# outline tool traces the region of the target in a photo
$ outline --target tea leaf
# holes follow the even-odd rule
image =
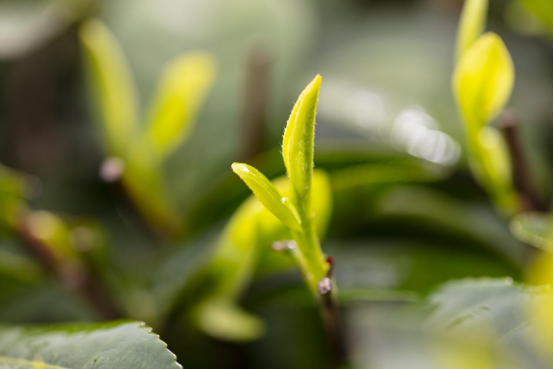
[[[512,220],[510,224],[510,229],[514,236],[523,242],[540,248],[546,251],[552,252],[552,214],[536,212],[526,212],[517,215]]]
[[[313,220],[319,238],[323,238],[326,233],[331,216],[333,204],[333,198],[330,178],[328,174],[321,170],[314,170],[313,174],[313,178],[310,197],[318,200],[311,203],[311,213],[310,215]]]
[[[220,298],[224,297],[233,299],[238,297],[242,289],[250,278],[253,272],[254,263],[257,259],[258,245],[260,235],[257,216],[262,212],[267,210],[253,197],[243,204],[233,216],[225,228],[217,243],[215,250],[208,267],[208,271],[211,276],[212,284],[210,295]]]
[[[106,322],[93,324],[75,324],[31,326],[6,326],[0,327],[0,368],[46,368],[50,369],[106,367],[124,369],[129,368],[146,368],[177,369],[182,367],[176,362],[176,356],[166,349],[166,344],[159,339],[150,328],[139,322]]]
[[[66,223],[58,216],[53,213],[45,211],[29,211],[25,218],[25,227],[30,237],[44,244],[50,251],[55,258],[59,260],[69,260],[78,261],[80,257],[71,244],[71,238],[70,229]]]
[[[313,171],[315,115],[321,80],[319,74],[303,91],[293,109],[285,130],[283,141],[283,156],[291,184],[291,197],[293,206],[279,201],[279,194],[265,177],[253,168],[246,167],[242,164],[233,164],[233,170],[242,177],[247,174],[252,183],[247,183],[264,206],[288,226],[295,243],[291,253],[315,299],[319,301],[322,296],[318,288],[318,282],[327,276],[329,266],[321,250],[317,233],[313,219],[312,209],[310,200]],[[335,297],[336,287],[331,294]],[[289,213],[295,216],[290,217]],[[294,223],[295,218],[298,222]]]
[[[295,199],[298,203],[309,202],[309,192],[311,184],[313,168],[314,144],[315,120],[316,110],[321,82],[321,76],[319,75],[304,89],[293,108],[284,133],[283,143],[282,148],[285,165],[294,189]]]
[[[198,323],[204,332],[212,336],[221,339],[232,341],[249,341],[260,337],[265,329],[264,324],[261,320],[255,316],[248,313],[236,305],[232,300],[224,299],[214,299],[203,303],[197,311],[196,316]]]
[[[485,28],[486,19],[488,7],[488,0],[465,0],[457,32],[457,43],[456,58],[459,62],[463,55],[479,37],[483,32]]]
[[[454,93],[463,116],[470,136],[477,134],[478,129],[482,127],[495,117],[504,107],[510,96],[514,81],[514,67],[509,53],[499,36],[493,33],[487,33],[479,38],[465,53],[455,69],[453,80]]]
[[[273,242],[290,240],[293,238],[291,232],[286,226],[267,211],[263,211],[257,217],[260,230],[259,236],[262,249],[261,262],[263,266],[257,269],[265,271],[264,273],[272,273],[273,271],[287,269],[294,265],[292,258],[282,257],[275,257],[275,251],[268,248]],[[313,175],[313,181],[311,189],[311,197],[318,200],[311,203],[311,217],[319,239],[325,238],[332,212],[333,202],[333,197],[330,178],[328,174],[321,170],[315,169]],[[289,179],[285,177],[280,177],[273,182],[283,195],[288,196],[292,190],[289,184]]]
[[[349,191],[356,187],[381,186],[394,183],[427,182],[434,182],[445,178],[448,173],[448,169],[441,166],[427,165],[428,163],[415,161],[411,162],[376,163],[368,164],[354,165],[332,172],[332,180],[334,191]]]
[[[531,335],[540,335],[549,331],[548,338],[552,348],[552,293],[546,288],[514,284],[510,278],[484,278],[474,279],[468,278],[445,283],[435,292],[427,298],[428,304],[434,307],[425,322],[426,325],[440,329],[447,329],[451,334],[463,336],[470,339],[479,340],[483,332],[487,332],[497,339],[499,344],[508,345],[520,345],[528,343]],[[550,324],[545,324],[546,319],[550,320]],[[534,310],[534,305],[541,308]]]
[[[104,131],[107,148],[112,155],[124,156],[130,138],[134,133],[137,117],[136,88],[124,55],[117,41],[101,21],[97,20],[89,20],[80,28],[80,37],[83,47],[86,71],[90,86],[91,96],[97,106]]]
[[[254,168],[248,165],[235,162],[232,166],[233,171],[241,178],[254,193],[258,199],[269,211],[290,228],[300,230],[301,228],[301,222],[294,206],[283,197],[279,193],[275,186],[262,174]]]
[[[163,158],[170,154],[183,142],[188,138],[199,109],[207,94],[213,82],[216,67],[215,62],[211,55],[201,52],[194,52],[181,55],[172,60],[163,71],[156,94],[149,111],[148,120],[148,138],[158,157]]]
[[[512,182],[512,174],[508,149],[504,140],[499,131],[495,128],[486,126],[481,129],[477,137],[477,143],[470,143],[472,147],[472,153],[470,159],[470,163],[476,175],[477,179],[483,187],[489,190],[496,203],[504,209],[513,209],[516,205],[517,201]]]
[[[270,249],[272,242],[291,239],[290,229],[262,206],[255,196],[252,196],[242,204],[224,230],[217,244],[215,252],[205,270],[209,276],[203,279],[210,280],[210,289],[195,310],[195,319],[200,328],[209,335],[227,340],[242,341],[258,338],[264,331],[262,322],[239,307],[237,301],[245,288],[252,278],[260,258],[260,251],[265,257],[264,261],[270,264],[270,269],[280,269],[292,266],[291,259],[279,257]],[[326,173],[316,170],[313,178],[312,195],[319,200],[313,204],[312,210],[315,224],[321,238],[325,234],[330,216],[332,201],[331,187]],[[277,191],[286,195],[291,191],[288,178],[280,177],[272,182]]]
[[[11,230],[16,227],[18,215],[19,212],[26,207],[23,198],[26,195],[30,195],[36,190],[23,175],[10,168],[7,167],[0,164],[0,235],[2,235],[4,231]],[[25,192],[31,192],[30,194]]]

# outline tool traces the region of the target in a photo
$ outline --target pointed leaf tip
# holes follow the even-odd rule
[[[155,152],[160,158],[164,158],[172,153],[184,142],[188,139],[201,106],[206,98],[215,78],[216,64],[214,57],[206,52],[197,51],[182,54],[172,59],[164,69],[160,79],[156,94],[152,101],[148,117],[149,121],[147,135]]]
[[[465,0],[458,27],[456,50],[456,59],[459,61],[463,55],[479,37],[485,28],[488,8],[488,0]]]
[[[126,152],[130,135],[133,135],[136,129],[137,117],[137,91],[134,80],[130,72],[130,68],[119,43],[104,23],[97,19],[92,19],[83,23],[79,30],[79,35],[83,50],[85,69],[91,96],[103,127],[107,147],[112,155],[121,155]]]
[[[264,206],[270,212],[282,222],[289,227],[295,230],[300,230],[302,225],[298,216],[296,210],[290,202],[285,202],[283,198],[273,183],[272,183],[261,173],[253,167],[242,163],[233,163],[231,167],[234,172],[241,178],[252,191],[256,197]]]
[[[300,95],[292,111],[285,130],[282,149],[284,162],[292,184],[297,201],[304,201],[309,202],[308,195],[309,196],[313,170],[313,161],[315,122],[316,111],[321,83],[321,75],[318,74],[308,85]]]
[[[458,104],[467,124],[471,129],[480,128],[493,119],[505,106],[511,94],[514,82],[514,67],[510,54],[501,38],[496,34],[489,32],[480,37],[464,54],[456,68],[453,77],[453,85]]]

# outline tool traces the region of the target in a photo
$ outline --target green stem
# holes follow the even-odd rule
[[[478,139],[479,131],[470,131],[468,134],[468,141],[470,168],[478,182],[491,197],[493,201],[505,214],[512,215],[516,212],[517,202],[517,193],[510,182],[499,181],[491,171],[495,170],[486,161],[486,153]]]
[[[310,290],[318,303],[321,316],[333,353],[333,360],[331,364],[331,368],[343,368],[348,366],[348,362],[346,346],[340,314],[337,303],[337,290],[335,282],[329,274],[330,266],[322,253],[315,227],[311,219],[303,219],[303,232],[292,231],[292,235],[296,243],[296,247],[291,251],[299,267]],[[330,290],[322,290],[321,283],[325,281],[329,283]]]
[[[315,229],[310,223],[302,232],[292,231],[293,238],[296,243],[296,247],[292,251],[298,265],[311,292],[313,293],[316,300],[320,299],[318,287],[319,281],[327,276],[328,267],[321,250]]]

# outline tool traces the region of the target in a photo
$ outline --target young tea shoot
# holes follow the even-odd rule
[[[284,133],[282,148],[283,159],[290,181],[289,197],[285,196],[261,173],[249,165],[241,163],[234,163],[231,168],[242,179],[268,211],[287,226],[294,242],[288,244],[288,248],[301,272],[310,291],[319,303],[322,317],[333,347],[338,365],[342,365],[347,361],[342,336],[340,319],[336,305],[337,290],[330,274],[331,265],[321,249],[314,220],[313,203],[319,200],[312,196],[314,157],[314,142],[316,109],[322,77],[318,75],[303,91],[293,108]]]
[[[210,280],[209,286],[202,287],[202,295],[193,310],[193,317],[197,326],[205,333],[216,338],[229,341],[246,341],[258,338],[264,333],[264,325],[261,320],[240,308],[239,301],[245,289],[252,279],[255,271],[263,260],[271,264],[271,268],[281,269],[290,267],[291,261],[286,254],[293,251],[286,247],[283,251],[287,251],[281,257],[269,248],[284,244],[291,245],[291,229],[268,211],[255,197],[251,196],[240,206],[226,226],[216,243],[214,251],[207,264],[198,274],[196,280]],[[321,170],[314,170],[310,196],[319,200],[313,204],[314,222],[319,237],[323,237],[326,232],[332,206],[332,196],[329,176]],[[269,184],[285,197],[289,196],[290,186],[288,177],[279,177]],[[269,267],[266,263],[263,267]]]
[[[313,221],[310,191],[312,185],[315,118],[317,102],[322,77],[318,76],[303,90],[292,111],[285,130],[282,149],[284,162],[289,176],[291,189],[289,198],[282,196],[274,185],[262,174],[254,168],[246,164],[234,163],[231,168],[247,185],[262,204],[276,217],[288,227],[296,244],[293,254],[309,288],[319,301],[321,297],[318,284],[327,277],[329,266],[321,250]]]
[[[504,139],[498,130],[489,124],[504,108],[510,97],[514,82],[514,69],[511,57],[505,45],[499,36],[491,32],[480,35],[485,26],[485,16],[488,2],[481,0],[469,0],[465,4],[458,32],[458,60],[452,79],[453,91],[461,116],[465,124],[466,138],[471,170],[479,182],[489,193],[498,207],[508,214],[513,214],[516,210],[518,201],[512,178],[509,153]]]
[[[215,74],[215,62],[210,55],[202,52],[191,52],[179,55],[169,62],[162,72],[158,86],[146,115],[144,125],[140,124],[136,87],[127,62],[119,44],[104,24],[97,20],[89,20],[81,27],[80,35],[85,61],[85,69],[90,89],[90,95],[94,102],[102,128],[105,151],[109,157],[102,167],[101,174],[104,180],[110,182],[121,181],[123,187],[142,217],[154,232],[162,238],[175,236],[180,227],[181,219],[167,193],[163,171],[163,163],[182,144],[188,139],[198,112],[213,82]]]

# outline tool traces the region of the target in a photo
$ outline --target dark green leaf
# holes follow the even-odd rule
[[[31,369],[35,368],[56,369],[94,368],[133,369],[142,368],[177,369],[182,367],[176,362],[176,357],[167,349],[165,344],[144,323],[136,322],[107,322],[109,323],[19,327],[17,326],[6,326],[0,327],[0,368]]]

